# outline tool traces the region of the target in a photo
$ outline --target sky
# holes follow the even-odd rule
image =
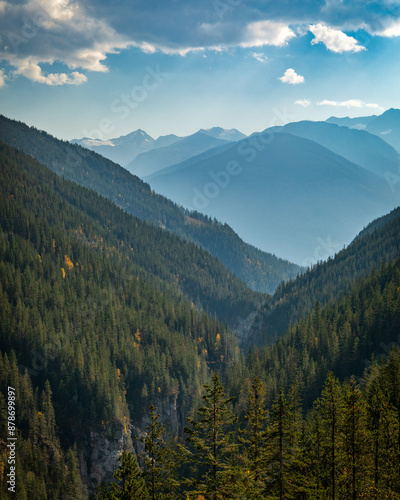
[[[363,116],[381,113],[391,107],[400,108],[400,0],[325,0],[321,1],[263,0],[70,0],[0,0],[0,113],[46,131],[62,139],[89,137],[105,140],[127,134],[140,128],[155,138],[171,133],[183,136],[214,126],[237,129],[248,135],[272,126],[305,119],[323,120],[331,116]]]

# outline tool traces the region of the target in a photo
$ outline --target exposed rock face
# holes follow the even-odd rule
[[[243,319],[239,318],[237,326],[233,330],[236,334],[238,338],[239,345],[244,345],[248,340],[250,336],[251,330],[255,327],[256,321],[258,317],[258,311],[253,311],[255,312],[250,313],[247,318]]]
[[[84,482],[87,486],[89,494],[93,494],[96,487],[105,482],[110,482],[114,480],[113,473],[118,466],[118,458],[124,450],[137,454],[143,452],[143,444],[138,441],[135,437],[140,437],[145,435],[145,428],[149,425],[150,421],[147,414],[135,425],[130,425],[126,431],[122,425],[115,425],[106,429],[102,432],[91,431],[87,444],[80,448],[79,455],[81,466],[81,474]],[[168,434],[178,435],[182,433],[184,420],[183,410],[178,406],[178,396],[173,396],[175,395],[157,399],[154,403],[160,416],[160,420],[166,427]]]
[[[92,494],[97,486],[104,482],[109,482],[113,480],[113,472],[118,466],[118,459],[122,451],[126,450],[135,453],[131,437],[131,431],[129,428],[127,433],[121,424],[107,429],[103,432],[90,432],[89,440],[86,446],[80,450],[79,456],[81,465],[81,474],[84,482],[87,486],[90,494]]]

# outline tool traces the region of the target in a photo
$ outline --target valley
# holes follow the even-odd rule
[[[1,207],[0,263],[1,343],[0,371],[1,411],[5,414],[7,387],[15,388],[19,450],[19,491],[32,498],[61,498],[65,489],[72,498],[121,498],[126,478],[133,498],[182,498],[188,493],[199,496],[217,490],[227,498],[317,497],[319,491],[355,492],[357,498],[372,487],[381,495],[400,495],[396,457],[399,452],[399,422],[400,218],[396,192],[386,183],[385,172],[396,167],[397,151],[381,138],[371,139],[366,132],[324,122],[298,122],[247,137],[216,127],[211,135],[199,133],[207,148],[180,162],[168,165],[143,180],[99,154],[2,116],[0,122]],[[329,463],[331,422],[329,401],[335,401],[337,459]],[[201,441],[210,429],[228,438],[215,441],[217,452],[211,462]],[[170,162],[164,150],[186,141],[170,140],[137,155],[134,162],[156,153]],[[217,428],[207,416],[211,400],[220,416]],[[280,438],[285,442],[280,474],[275,471]],[[325,237],[328,228],[329,241],[311,256],[312,242]],[[280,251],[295,246],[294,263],[280,257]],[[348,434],[354,411],[358,414],[354,434]],[[216,465],[218,473],[213,479],[204,472]],[[355,455],[358,467],[344,472]],[[192,207],[193,192],[204,205]],[[351,456],[348,438],[360,451]],[[258,440],[262,454],[254,456],[254,443]],[[158,453],[158,462],[148,461],[149,453]],[[6,419],[2,420],[1,435],[7,435]],[[317,441],[320,455],[313,455]],[[0,461],[7,459],[2,447]],[[201,464],[194,475],[188,471]],[[333,482],[329,470],[338,475]]]

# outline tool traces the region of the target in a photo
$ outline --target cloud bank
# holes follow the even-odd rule
[[[313,34],[312,45],[322,43],[331,53],[357,53],[367,50],[365,46],[347,33],[355,33],[361,29],[373,36],[378,36],[390,38],[400,36],[400,3],[393,0],[377,0],[370,2],[343,0],[326,0],[322,2],[305,2],[298,0],[287,0],[280,2],[269,0],[214,0],[210,2],[200,2],[193,0],[175,0],[171,2],[152,0],[145,2],[137,0],[27,0],[0,0],[0,60],[7,63],[11,69],[1,73],[0,85],[4,86],[5,79],[14,75],[21,75],[34,81],[48,85],[79,85],[86,82],[88,72],[108,72],[107,56],[132,47],[149,54],[159,52],[167,54],[184,56],[188,54],[207,50],[226,51],[238,48],[251,49],[266,47],[284,47],[309,31]],[[61,72],[45,71],[44,65],[60,63],[66,67]],[[292,76],[294,83],[302,83]],[[287,83],[292,83],[289,75]]]

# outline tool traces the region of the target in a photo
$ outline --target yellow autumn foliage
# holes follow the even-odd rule
[[[74,265],[70,258],[66,255],[65,256],[65,262],[66,266],[69,271],[73,269]]]

